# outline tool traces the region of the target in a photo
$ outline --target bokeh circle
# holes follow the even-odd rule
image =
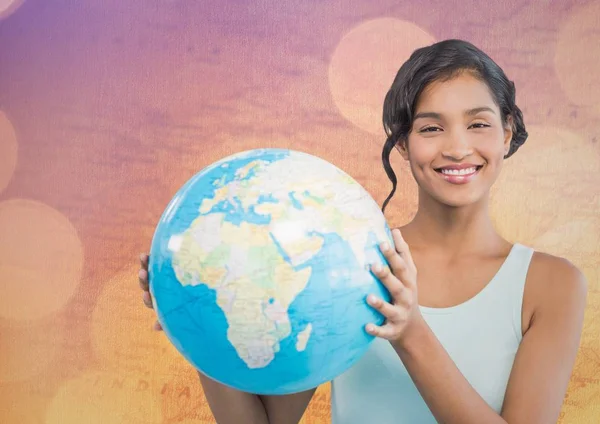
[[[330,91],[334,102],[341,114],[352,123],[364,130],[377,135],[383,135],[382,116],[382,108],[384,99],[400,67],[416,49],[434,43],[436,39],[424,29],[411,22],[392,18],[381,18],[364,22],[347,33],[341,40],[333,53],[329,67],[329,79]]]
[[[83,264],[83,247],[76,230],[68,219],[63,214],[47,205],[36,201],[23,199],[13,199],[0,203],[0,276],[3,286],[3,293],[0,297],[0,316],[16,320],[27,320],[38,319],[57,312],[68,303],[80,283]]]
[[[600,69],[600,50],[599,46],[600,38],[600,2],[593,2],[575,10],[566,20],[559,31],[554,60],[555,69],[563,90],[570,100],[580,106],[600,106],[600,84],[598,84],[598,73],[593,71]]]

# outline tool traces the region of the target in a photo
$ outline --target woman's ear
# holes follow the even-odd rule
[[[514,121],[512,115],[508,115],[507,118],[506,123],[504,127],[504,152],[505,156],[507,155],[510,150],[514,129],[513,131],[514,125]]]
[[[407,141],[408,140],[404,141],[401,140],[396,143],[395,147],[403,158],[404,160],[408,160],[409,159],[408,150],[408,145]]]

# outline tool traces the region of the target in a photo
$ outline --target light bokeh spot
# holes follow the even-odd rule
[[[169,376],[177,374],[194,372],[192,367],[174,347],[163,332],[154,332],[151,327],[155,319],[155,312],[146,308],[142,301],[142,291],[138,284],[138,267],[134,266],[118,274],[104,284],[92,315],[92,343],[96,353],[106,367],[119,372],[134,372],[140,375]]]
[[[535,241],[548,232],[565,225],[573,220],[573,211],[577,211],[578,220],[584,221],[597,215],[597,210],[600,194],[597,189],[597,174],[590,170],[600,170],[600,158],[593,144],[570,130],[549,126],[528,126],[529,137],[525,144],[512,156],[505,160],[504,168],[492,191],[491,210],[494,223],[501,234],[511,239],[534,245]]]
[[[600,50],[599,46],[600,34],[600,2],[592,2],[587,5],[576,9],[566,20],[560,28],[555,54],[554,62],[557,75],[564,91],[571,101],[579,105],[591,105],[600,106],[600,87],[597,70],[600,69]]]
[[[134,375],[122,374],[114,374],[93,370],[66,382],[59,388],[49,404],[46,416],[45,424],[83,423],[90,424],[155,424],[162,423],[162,416],[160,412],[160,400],[155,391],[151,389],[150,385]]]
[[[33,322],[15,322],[10,325],[4,321],[0,326],[0,369],[0,382],[9,382],[22,381],[33,378],[47,371],[50,365],[54,363],[64,343],[64,329],[51,320],[47,321],[41,320]]]
[[[345,118],[362,129],[377,135],[383,135],[382,116],[383,101],[400,67],[409,57],[415,49],[435,43],[434,37],[422,28],[410,22],[392,18],[382,18],[364,22],[353,29],[342,38],[332,56],[329,68],[329,81],[331,94],[338,109]]]
[[[18,146],[16,134],[12,124],[6,115],[6,114],[0,111],[0,193],[6,188],[10,181],[16,168],[18,151]]]
[[[22,4],[25,0],[0,0],[0,20],[5,19],[16,11]]]
[[[550,253],[557,255],[564,255],[571,252],[592,258],[599,254],[600,240],[600,216],[595,219],[584,220],[574,219],[550,230],[544,233],[535,240],[535,245],[540,248]]]
[[[588,281],[588,291],[598,291],[600,282],[600,215],[583,220],[575,218],[561,225],[555,227],[542,234],[534,240],[533,245],[536,249],[554,255],[567,258],[582,271]],[[599,330],[596,334],[600,334]]]
[[[2,284],[2,296],[0,296],[0,316],[11,319],[20,320],[38,319],[58,311],[68,303],[80,281],[83,264],[83,248],[77,232],[71,223],[63,214],[47,205],[33,200],[14,199],[0,203],[0,280]]]

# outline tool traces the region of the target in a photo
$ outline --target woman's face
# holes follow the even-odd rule
[[[416,107],[412,128],[408,138],[407,149],[399,145],[402,156],[409,161],[412,173],[421,190],[441,203],[456,207],[472,204],[488,195],[490,188],[500,173],[504,156],[509,150],[512,133],[509,125],[503,125],[499,108],[494,102],[487,85],[466,72],[448,81],[431,83],[421,94]]]

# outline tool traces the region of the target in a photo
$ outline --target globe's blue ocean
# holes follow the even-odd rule
[[[382,323],[383,318],[366,304],[365,299],[370,292],[389,300],[387,292],[372,275],[372,284],[355,286],[349,279],[358,274],[367,272],[357,260],[350,246],[339,233],[314,233],[324,241],[320,251],[294,270],[310,267],[312,272],[306,287],[291,303],[288,312],[292,333],[282,340],[273,360],[263,367],[249,368],[236,351],[227,337],[227,325],[226,315],[216,302],[216,291],[204,284],[185,286],[178,281],[172,266],[173,254],[168,246],[171,236],[185,232],[199,215],[199,207],[205,199],[214,197],[216,189],[235,180],[235,171],[258,159],[266,163],[288,159],[290,151],[279,149],[261,149],[230,157],[199,172],[180,189],[165,211],[156,229],[150,253],[150,284],[158,316],[168,337],[187,360],[204,374],[226,385],[257,394],[282,394],[296,392],[315,387],[334,378],[349,368],[368,348],[372,339],[363,329],[367,322]],[[257,225],[269,225],[272,217],[256,213],[253,206],[244,211],[240,203],[224,200],[205,213],[225,213],[225,220],[237,225],[244,221]],[[383,261],[375,234],[371,232],[371,237],[363,249],[368,262]],[[309,323],[313,327],[304,350],[298,352],[296,344],[299,335]],[[293,193],[289,193],[292,206],[300,210],[304,207]],[[280,201],[273,196],[265,195],[258,198],[258,203]],[[286,253],[278,247],[281,257],[289,262]],[[248,180],[255,176],[251,170],[244,178]]]

